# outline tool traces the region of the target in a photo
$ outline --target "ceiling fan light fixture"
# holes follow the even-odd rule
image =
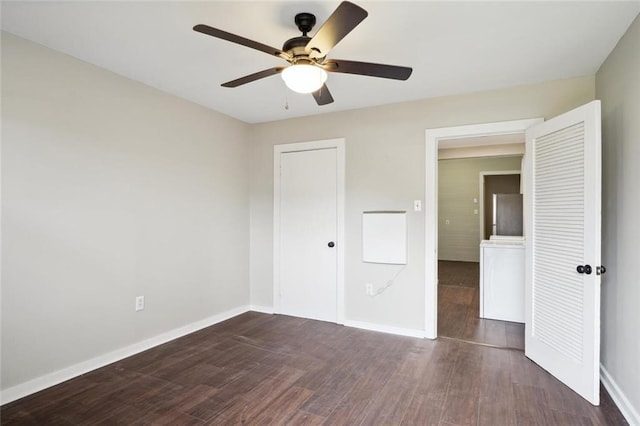
[[[287,67],[282,71],[281,76],[288,88],[296,92],[304,94],[312,93],[321,88],[327,79],[327,72],[323,69],[313,65],[303,64],[297,64]]]

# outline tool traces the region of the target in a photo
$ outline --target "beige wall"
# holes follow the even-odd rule
[[[249,169],[249,140],[248,125],[3,32],[2,41],[2,390],[248,303],[249,299]],[[147,297],[144,311],[134,313],[134,298],[139,295]]]
[[[277,144],[344,137],[346,141],[346,242],[345,312],[347,320],[359,321],[414,330],[424,330],[425,316],[424,285],[425,254],[424,249],[424,212],[413,212],[413,199],[425,199],[425,129],[488,122],[554,116],[594,99],[594,77],[585,77],[520,87],[447,97],[254,125],[252,129],[251,192],[251,302],[255,305],[273,307],[272,259],[273,185],[273,146]],[[375,299],[365,295],[365,283],[385,281],[396,271],[390,266],[361,263],[361,211],[378,209],[407,210],[409,235],[408,264],[393,286]],[[334,93],[337,102],[341,94]],[[425,204],[424,209],[434,208]]]
[[[640,263],[640,223],[639,219],[640,201],[640,16],[634,22],[596,74],[596,95],[602,102],[603,132],[603,181],[602,200],[603,204],[602,253],[603,264],[608,268],[602,279],[602,340],[601,361],[606,371],[610,374],[635,410],[635,422],[640,424],[640,282],[638,270]]]
[[[438,219],[438,256],[440,260],[479,262],[480,232],[480,172],[499,171],[520,171],[522,156],[516,157],[476,158],[448,160],[440,160],[438,166]],[[474,198],[478,200],[477,204],[472,203]],[[478,209],[478,214],[474,214],[474,209]],[[449,220],[448,226],[445,220]]]

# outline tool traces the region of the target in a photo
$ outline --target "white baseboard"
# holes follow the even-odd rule
[[[389,326],[370,323],[366,322],[345,320],[344,322],[336,322],[336,324],[342,325],[350,327],[391,334],[406,336],[410,337],[425,338],[425,332],[422,330],[408,329]],[[274,309],[270,307],[255,305],[250,305],[249,310],[261,313],[270,314],[275,314]]]
[[[619,387],[615,381],[601,363],[600,367],[602,383],[610,395],[612,399],[627,421],[632,426],[640,426],[640,415],[637,409],[633,407],[633,406]]]
[[[131,345],[79,363],[28,381],[3,390],[0,394],[0,404],[5,404],[50,387],[109,364],[116,362],[159,345],[170,341],[231,318],[251,310],[249,306],[241,306],[180,327]]]
[[[249,310],[261,313],[270,314],[274,314],[274,309],[271,307],[262,306],[256,305],[249,305]]]
[[[420,338],[424,338],[425,334],[424,330],[410,329],[396,327],[365,322],[349,320],[345,320],[344,323],[345,326],[363,329],[373,331],[404,336]]]

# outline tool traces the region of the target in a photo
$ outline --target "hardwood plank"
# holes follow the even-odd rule
[[[444,406],[444,400],[442,399],[430,397],[422,394],[414,393],[401,422],[402,425],[428,426],[440,424],[440,419],[441,419]]]
[[[628,425],[628,423],[604,387],[601,382],[600,387],[600,406],[596,407],[591,406],[590,413],[590,418],[594,420],[596,424],[602,424],[619,425],[623,426]]]
[[[294,386],[287,389],[274,400],[251,421],[256,424],[284,424],[290,417],[292,412],[298,412],[302,404],[314,393],[309,390]]]
[[[308,413],[302,410],[297,410],[286,420],[284,424],[288,426],[319,426],[325,424],[325,419],[324,417]],[[327,424],[332,424],[331,422]]]
[[[513,391],[511,385],[511,375],[509,350],[486,348],[484,350],[485,354],[480,373],[480,394],[478,416],[478,424],[489,426],[499,424],[507,426],[516,424],[516,416]]]
[[[506,322],[505,325],[507,341],[507,346],[524,350],[524,339],[525,325],[520,323]]]
[[[357,424],[366,414],[366,410],[373,400],[375,396],[384,385],[388,379],[387,377],[382,377],[374,373],[369,373],[357,380],[350,391],[338,403],[327,419],[326,424],[338,426]]]
[[[156,426],[175,425],[187,426],[196,425],[205,425],[206,423],[201,420],[184,413],[176,411],[166,411],[164,412],[154,412],[149,414],[133,424],[134,425],[152,425]]]
[[[453,373],[450,378],[442,415],[441,421],[452,423],[458,425],[472,425],[477,423],[479,407],[480,381],[481,376],[478,374],[481,370],[483,358],[483,352],[481,347],[473,345],[467,345],[459,353]]]
[[[191,407],[181,410],[184,413],[204,421],[208,422],[219,416],[223,411],[231,409],[239,404],[243,404],[245,400],[242,395],[237,395],[231,398],[221,398],[216,395],[212,395],[207,397]]]
[[[437,400],[444,403],[452,375],[455,369],[458,356],[465,344],[453,341],[442,340],[437,342],[438,343],[433,350],[431,357],[424,374],[419,381],[416,391],[419,395],[423,395],[432,400]]]
[[[366,415],[362,421],[362,424],[400,424],[411,401],[416,388],[416,383],[402,379],[404,378],[393,376],[377,394],[375,398],[367,408]]]
[[[24,398],[18,401],[2,406],[1,416],[2,424],[35,424],[41,424],[50,414],[51,410],[56,410],[60,407],[60,402],[72,398],[97,386],[95,381],[85,376],[82,376],[73,380],[73,386],[68,382],[49,388]]]
[[[236,369],[232,369],[227,372],[231,375],[226,375],[227,371],[223,369],[220,373],[221,377],[220,380],[224,382],[214,397],[216,401],[225,402],[242,396],[261,384],[265,380],[276,370],[274,367],[265,367],[249,365],[246,369],[240,370]],[[211,404],[206,404],[206,411],[209,412]],[[194,407],[196,410],[204,407]],[[202,415],[195,415],[203,419]],[[213,414],[217,414],[216,409]]]
[[[197,406],[201,404],[214,401],[214,397],[218,391],[218,389],[205,385],[198,385],[191,387],[185,387],[182,391],[171,395],[167,395],[163,400],[158,402],[154,411],[161,414],[168,412],[178,412],[186,414],[190,412]]]
[[[325,417],[329,416],[336,406],[353,387],[353,382],[363,375],[361,373],[352,371],[348,369],[341,369],[327,376],[327,379],[315,391],[314,396],[309,399],[301,408],[310,413]]]
[[[282,394],[287,392],[292,385],[303,373],[298,370],[285,367],[275,372],[264,380],[256,387],[244,395],[237,397],[237,401],[233,404],[220,411],[216,417],[216,421],[233,424],[241,424],[252,421],[257,417],[265,413],[268,407],[275,409],[279,408],[275,403]],[[306,394],[305,399],[310,395]],[[294,409],[299,409],[297,405]],[[280,400],[281,404],[285,401]]]
[[[248,313],[171,342],[1,407],[2,425],[195,424],[303,424],[320,425],[395,424],[415,425],[518,424],[567,424],[624,425],[624,418],[603,389],[600,408],[591,406],[518,351],[501,350],[445,339],[430,341],[348,328],[334,324],[276,315]],[[461,272],[458,281],[465,277]]]
[[[516,419],[518,425],[542,425],[551,424],[552,419],[543,390],[540,388],[528,385],[513,384]]]

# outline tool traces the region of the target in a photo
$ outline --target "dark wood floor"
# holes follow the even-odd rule
[[[450,340],[426,340],[372,332],[321,322],[290,317],[249,312],[222,323],[160,346],[2,407],[2,425],[142,425],[230,424],[360,425],[625,425],[623,418],[603,389],[601,407],[593,407],[527,359],[518,351],[491,348]]]
[[[446,261],[440,260],[438,264],[438,335],[440,336],[505,347],[510,347],[524,350],[524,324],[479,318],[479,264],[475,262]]]

